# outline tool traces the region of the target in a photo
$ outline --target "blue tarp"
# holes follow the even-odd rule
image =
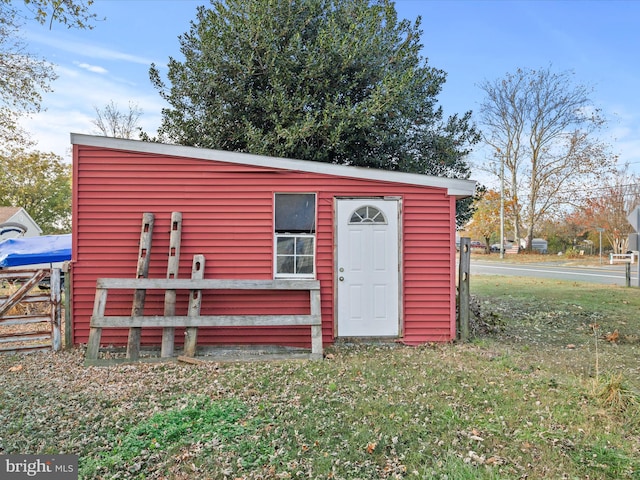
[[[72,247],[71,234],[65,235],[47,235],[43,236],[11,238],[0,242],[0,268],[60,262],[71,260],[71,251]]]

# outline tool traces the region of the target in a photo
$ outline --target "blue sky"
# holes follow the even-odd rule
[[[620,157],[620,163],[629,163],[634,171],[640,171],[640,31],[640,1],[598,1],[566,0],[562,1],[458,0],[441,1],[400,0],[395,3],[400,18],[411,19],[422,16],[424,54],[431,66],[447,71],[447,81],[438,100],[447,114],[478,110],[484,94],[477,85],[486,80],[495,80],[519,68],[537,68],[551,66],[554,71],[574,71],[575,82],[593,87],[592,99],[595,106],[601,108],[608,120],[608,126],[601,136]],[[154,134],[160,122],[161,107],[166,106],[147,78],[149,66],[153,61],[163,71],[169,57],[180,58],[178,35],[188,31],[198,5],[209,4],[208,0],[96,0],[93,7],[98,16],[107,18],[98,22],[93,30],[68,30],[58,25],[51,30],[30,24],[23,30],[30,51],[54,63],[59,77],[53,84],[54,92],[45,94],[43,105],[47,110],[24,122],[41,151],[51,151],[70,159],[69,133],[97,133],[91,122],[96,118],[95,107],[102,108],[113,100],[125,112],[131,101],[144,111],[140,123],[147,132]],[[485,154],[480,149],[469,157],[472,163],[483,162]],[[473,178],[481,178],[480,172],[475,172]]]

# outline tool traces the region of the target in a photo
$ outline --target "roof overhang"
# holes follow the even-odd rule
[[[441,188],[447,189],[447,194],[458,198],[463,198],[471,196],[475,193],[476,182],[472,180],[466,180],[369,168],[331,164],[320,162],[266,156],[162,143],[71,133],[71,144],[151,154],[181,157],[230,163],[294,171],[306,172],[345,177]]]

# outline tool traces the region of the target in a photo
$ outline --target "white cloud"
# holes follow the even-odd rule
[[[49,49],[53,48],[63,52],[71,53],[89,58],[113,61],[121,61],[131,63],[147,65],[155,62],[162,63],[151,59],[136,55],[131,54],[113,49],[87,43],[79,42],[77,38],[67,38],[60,35],[43,35],[33,31],[27,31],[26,36],[27,40],[34,44],[40,44],[45,46]]]
[[[79,67],[93,73],[104,74],[108,73],[108,70],[102,67],[74,61],[73,63]]]
[[[161,121],[161,109],[166,105],[161,97],[149,86],[142,87],[128,82],[123,82],[108,75],[95,75],[92,70],[70,68],[59,66],[55,69],[59,76],[52,85],[54,91],[44,96],[46,110],[23,120],[22,125],[37,143],[36,149],[46,152],[52,152],[70,160],[70,133],[96,134],[97,130],[92,122],[96,117],[95,107],[102,108],[112,101],[123,111],[128,109],[130,103],[139,107],[144,112],[140,118],[140,126],[149,134],[154,135]]]

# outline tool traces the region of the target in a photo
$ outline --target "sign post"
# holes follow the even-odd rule
[[[640,227],[640,206],[638,206],[628,215],[627,219],[635,231],[638,232]],[[640,287],[640,252],[636,250],[637,251],[633,251],[633,255],[639,255],[638,268],[638,287]],[[634,248],[638,248],[637,244]]]

